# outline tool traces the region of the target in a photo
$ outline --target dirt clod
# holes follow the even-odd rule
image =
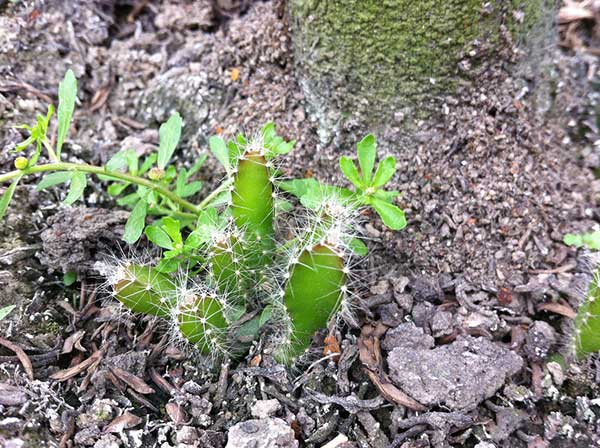
[[[408,391],[418,402],[431,406],[443,405],[452,410],[471,410],[485,399],[491,397],[502,386],[506,379],[520,370],[523,364],[522,359],[514,353],[484,338],[476,338],[469,336],[460,336],[456,341],[448,345],[430,349],[400,347],[392,350],[388,357],[391,380],[403,390]]]

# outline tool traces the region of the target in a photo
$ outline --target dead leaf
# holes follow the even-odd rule
[[[104,432],[111,433],[121,433],[123,430],[132,428],[142,423],[143,419],[140,417],[130,413],[131,412],[126,412],[112,420],[104,429]]]
[[[164,407],[171,420],[177,425],[182,425],[186,423],[189,419],[186,412],[181,405],[174,402],[170,402]]]
[[[337,354],[337,356],[334,356],[333,359],[336,363],[339,359],[341,351],[338,341],[334,335],[328,335],[324,340],[325,346],[323,350],[323,355],[328,356],[328,355]]]
[[[89,367],[102,358],[103,355],[101,351],[96,351],[89,357],[80,363],[70,368],[59,371],[50,376],[50,378],[59,381],[64,381],[76,376],[84,371]]]
[[[0,345],[2,345],[15,353],[19,360],[23,366],[30,379],[33,380],[34,378],[32,363],[27,355],[20,347],[13,343],[0,337]]]
[[[572,319],[576,318],[576,313],[570,306],[558,303],[544,303],[537,306],[538,311],[541,310],[552,312],[566,317]]]
[[[115,376],[137,392],[141,394],[151,394],[155,392],[147,383],[140,378],[133,374],[123,369],[116,367],[109,367],[110,370]]]
[[[93,112],[98,110],[102,108],[106,103],[110,94],[111,90],[111,85],[105,85],[100,88],[94,95],[91,101],[91,104],[89,108],[89,112]]]
[[[360,359],[370,379],[379,391],[382,396],[391,402],[401,405],[416,411],[423,411],[428,409],[392,384],[383,369],[379,339],[386,331],[387,327],[381,323],[376,326],[372,325],[365,325],[362,330],[358,343]]]
[[[79,330],[70,336],[66,339],[63,345],[62,354],[72,353],[74,347],[81,352],[86,352],[85,348],[81,346],[81,340],[85,334],[85,330]]]

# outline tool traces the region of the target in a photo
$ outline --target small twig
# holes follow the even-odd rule
[[[219,409],[225,397],[228,383],[229,365],[229,361],[227,360],[222,364],[218,382],[217,388],[213,402],[215,403],[215,408]]]
[[[34,379],[33,367],[31,361],[26,353],[19,347],[6,339],[0,338],[0,345],[2,345],[8,349],[14,352],[23,366],[28,375],[31,380],[35,380]]]
[[[70,445],[68,443],[75,432],[75,419],[73,415],[69,415],[66,423],[65,424],[65,431],[60,439],[59,448],[66,448]]]

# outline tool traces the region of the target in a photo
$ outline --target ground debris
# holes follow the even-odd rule
[[[122,211],[112,211],[96,208],[77,207],[62,210],[49,220],[50,227],[41,234],[43,249],[39,255],[40,261],[52,271],[66,272],[76,272],[82,274],[97,273],[93,265],[114,250],[116,241],[121,237],[129,213]]]
[[[469,336],[460,336],[450,344],[432,349],[411,349],[403,347],[393,349],[388,356],[388,364],[392,381],[403,390],[409,391],[414,398],[423,404],[430,406],[444,405],[450,409],[463,411],[473,409],[483,400],[492,396],[502,386],[506,379],[520,370],[523,364],[522,359],[516,354],[484,338],[476,338]]]
[[[279,447],[294,448],[298,447],[298,442],[295,438],[293,429],[284,421],[278,418],[268,418],[266,419],[248,420],[232,426],[228,432],[228,440],[226,448],[270,448]]]

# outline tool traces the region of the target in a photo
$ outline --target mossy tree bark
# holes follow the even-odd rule
[[[506,31],[519,40],[544,21],[548,22],[547,11],[552,10],[553,0],[290,0],[290,13],[299,78],[312,112],[319,121],[324,139],[329,139],[328,128],[339,128],[344,121],[354,120],[375,130],[395,117],[404,117],[405,124],[429,116],[435,108],[434,98],[452,93],[468,70],[461,66],[474,48],[491,48],[486,57],[498,57],[492,49],[504,43],[502,36]]]

